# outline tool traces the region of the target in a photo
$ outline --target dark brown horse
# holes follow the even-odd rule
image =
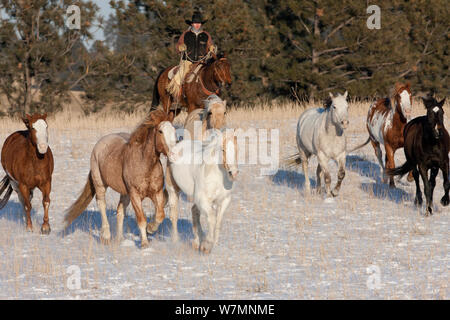
[[[415,204],[418,206],[422,205],[422,195],[419,182],[419,173],[422,178],[427,206],[426,214],[432,214],[432,207],[433,193],[436,183],[436,179],[439,169],[441,169],[443,176],[444,195],[441,200],[441,204],[445,206],[449,205],[449,192],[450,188],[449,175],[449,164],[450,138],[448,133],[444,126],[444,111],[442,107],[446,99],[438,102],[432,97],[422,98],[427,111],[426,116],[418,117],[412,120],[405,126],[404,133],[404,150],[407,161],[400,167],[391,169],[386,172],[390,175],[403,175],[412,170],[414,179],[416,184],[416,193]],[[428,170],[432,171],[428,180]]]
[[[193,78],[190,82],[184,81],[181,92],[181,96],[175,97],[168,93],[166,89],[169,82],[168,76],[169,72],[173,67],[166,68],[158,76],[155,83],[153,94],[152,108],[156,108],[162,101],[164,111],[168,113],[171,112],[176,116],[180,110],[171,111],[171,107],[173,103],[178,101],[183,107],[187,108],[188,114],[195,109],[204,107],[203,101],[209,96],[213,94],[220,95],[220,91],[222,86],[231,84],[231,73],[230,64],[227,58],[223,56],[217,56],[212,53],[212,57],[205,62],[197,73],[193,74],[194,70],[197,68],[198,64],[192,64],[190,72],[186,75],[186,79]]]
[[[386,174],[385,169],[395,168],[394,155],[396,150],[403,147],[404,142],[403,137],[403,131],[404,127],[411,116],[412,102],[410,87],[409,83],[405,84],[396,83],[393,97],[380,99],[373,103],[369,109],[366,123],[369,134],[369,138],[375,151],[378,161],[383,172],[383,180],[386,184],[388,176]],[[384,145],[386,154],[385,157],[385,166],[383,163],[380,145]],[[390,177],[390,186],[395,187],[394,178]]]
[[[31,116],[27,114],[22,120],[26,124],[27,130],[14,132],[5,140],[1,154],[1,162],[6,174],[0,184],[0,196],[7,189],[6,193],[0,202],[0,209],[6,205],[13,190],[17,192],[19,199],[25,210],[26,214],[27,231],[32,231],[32,224],[30,215],[31,209],[31,200],[34,188],[39,188],[43,196],[44,217],[41,229],[41,234],[49,234],[51,230],[49,222],[48,212],[50,204],[51,180],[54,167],[54,161],[51,149],[48,145],[48,128],[46,120],[47,115],[35,114]]]

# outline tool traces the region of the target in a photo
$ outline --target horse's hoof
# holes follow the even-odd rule
[[[26,229],[27,232],[33,232],[33,230],[32,226],[27,226]]]
[[[41,230],[41,234],[45,235],[49,235],[51,231],[51,229],[49,225],[42,225]]]
[[[152,234],[156,233],[159,227],[159,226],[160,225],[155,222],[150,222],[152,223],[148,223],[146,229],[147,234],[154,235]]]
[[[421,198],[415,198],[414,203],[416,207],[420,207],[422,205],[423,201]]]
[[[203,241],[200,246],[200,251],[205,254],[209,254],[210,253],[212,249],[213,243],[209,241]]]
[[[337,197],[339,195],[339,191],[335,190],[332,190],[331,193],[333,197]]]
[[[448,196],[444,196],[440,199],[442,200],[440,201],[443,206],[448,206],[450,201]]]
[[[145,249],[149,248],[149,242],[141,242],[141,249]]]
[[[432,208],[431,207],[427,207],[426,214],[426,216],[430,216],[434,213],[432,213]]]
[[[200,244],[198,240],[193,240],[192,243],[192,248],[195,250],[199,250],[200,246]]]
[[[110,238],[106,238],[100,237],[100,240],[103,245],[109,245],[111,244],[111,240]]]

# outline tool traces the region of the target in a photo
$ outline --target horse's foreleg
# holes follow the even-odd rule
[[[317,156],[318,158],[319,164],[321,167],[323,172],[325,184],[325,188],[327,196],[328,197],[332,197],[331,188],[331,177],[328,168],[328,157],[326,156],[321,152],[319,152]]]
[[[127,206],[129,205],[130,199],[128,195],[121,195],[117,209],[117,215],[116,236],[116,240],[119,244],[123,238],[123,224],[124,216]]]
[[[322,191],[321,182],[323,176],[323,172],[319,163],[316,170],[316,191],[319,195]]]
[[[229,196],[225,198],[224,198],[221,204],[218,206],[217,211],[217,216],[215,228],[214,239],[214,244],[217,245],[219,237],[223,216],[231,200],[231,197]]]
[[[203,233],[202,228],[200,222],[200,212],[197,206],[194,204],[191,209],[192,214],[193,226],[192,225],[194,238],[192,242],[192,245],[194,249],[199,249],[200,247],[200,243],[203,239]]]
[[[41,186],[39,186],[40,191],[42,192],[43,198],[42,202],[44,210],[43,225],[42,223],[41,229],[41,233],[44,234],[50,234],[51,230],[49,222],[49,213],[50,199],[49,195],[51,190],[51,183],[49,182]]]
[[[170,218],[172,225],[172,239],[175,243],[179,240],[178,227],[177,229],[178,211],[178,205],[179,189],[175,182],[171,173],[170,166],[167,166],[166,171],[166,189],[168,193],[168,199],[170,210]]]
[[[146,228],[147,224],[146,217],[142,208],[142,200],[140,196],[137,192],[133,191],[131,192],[130,193],[130,198],[133,208],[135,212],[137,223],[141,236],[141,249],[145,248],[149,246],[149,241],[148,243]]]
[[[431,189],[429,179],[428,181],[427,168],[423,165],[419,165],[419,172],[422,178],[424,186],[424,193],[425,193],[427,209],[426,214],[431,216],[432,212]]]
[[[394,158],[395,150],[392,149],[389,145],[385,145],[386,153],[386,166],[385,164],[386,169],[391,169],[395,168],[395,162]],[[395,188],[394,178],[395,177],[391,176],[389,178],[389,185],[391,188]]]
[[[303,150],[299,147],[299,155],[301,160],[302,168],[305,178],[305,182],[304,184],[306,193],[310,194],[310,182],[308,172],[308,157]]]
[[[147,233],[152,234],[153,234],[158,230],[159,226],[163,221],[165,217],[164,207],[165,203],[164,199],[164,194],[163,189],[162,189],[152,195],[151,198],[154,204],[155,208],[155,220],[147,224]]]
[[[24,208],[26,215],[26,221],[27,225],[26,227],[27,231],[33,232],[32,231],[31,210],[30,196],[30,192],[29,188],[25,185],[23,184],[19,184],[18,189],[19,189],[20,197],[19,197],[24,207]]]
[[[413,176],[416,186],[416,196],[414,202],[416,206],[421,206],[423,202],[421,188],[420,190],[419,172],[416,166],[412,171]]]
[[[333,191],[332,190],[332,195],[336,197],[339,193],[342,182],[345,176],[345,169],[346,157],[345,153],[339,157],[338,160],[338,165],[339,169],[338,170],[338,174],[337,178],[338,178],[336,185]]]
[[[211,202],[210,204],[203,194],[198,201],[196,201],[198,209],[200,210],[200,214],[207,216],[208,226],[208,231],[206,237],[201,241],[200,246],[200,250],[204,253],[210,253],[214,242],[214,231],[216,224],[216,212],[212,209]]]
[[[430,185],[431,203],[433,202],[433,195],[436,184],[436,177],[439,171],[439,169],[438,167],[434,167],[432,168],[431,169],[430,177],[429,181]]]
[[[441,199],[441,201],[440,201],[443,206],[448,206],[450,201],[449,200],[449,192],[450,188],[449,175],[449,162],[447,157],[447,161],[443,161],[443,163],[441,165],[441,170],[443,174],[443,179],[444,195]]]

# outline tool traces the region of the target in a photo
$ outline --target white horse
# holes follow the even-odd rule
[[[192,209],[193,229],[194,234],[193,247],[205,253],[209,253],[214,245],[218,242],[222,218],[230,202],[233,184],[238,174],[237,157],[237,139],[233,130],[228,129],[223,133],[217,130],[210,134],[208,140],[204,141],[194,140],[184,140],[178,143],[171,151],[176,157],[169,159],[169,165],[176,188],[167,188],[169,195],[169,201],[178,200],[179,192],[178,188],[194,201]],[[173,239],[178,240],[177,222],[178,216],[178,210],[171,211],[171,218],[173,229]],[[200,214],[206,215],[208,223],[208,231],[205,238],[200,223]],[[193,149],[191,143],[198,144]]]
[[[330,92],[331,101],[326,108],[318,108],[307,110],[299,117],[296,137],[299,153],[294,160],[297,163],[301,162],[305,177],[305,187],[307,192],[310,193],[310,183],[308,175],[308,160],[312,155],[316,155],[319,163],[317,169],[317,191],[321,192],[321,178],[324,177],[327,196],[338,196],[342,181],[345,176],[346,148],[346,137],[344,131],[348,125],[348,104],[346,100],[348,94],[347,90],[344,95],[339,94],[335,96]],[[331,179],[328,167],[328,163],[331,158],[338,162],[338,181],[333,191],[330,189]]]

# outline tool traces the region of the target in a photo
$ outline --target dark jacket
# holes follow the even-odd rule
[[[181,35],[179,40],[177,44],[177,49],[179,52],[179,47],[181,44],[185,44],[187,48],[186,52],[187,54],[187,59],[193,62],[195,62],[201,59],[208,53],[208,49],[213,43],[211,37],[209,33],[200,29],[198,32],[194,32],[192,26]],[[183,58],[186,59],[186,54]]]

